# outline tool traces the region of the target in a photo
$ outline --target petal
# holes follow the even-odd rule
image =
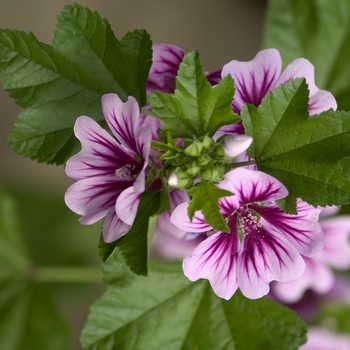
[[[318,328],[314,328],[308,329],[308,333],[307,338],[308,338],[307,343],[301,346],[298,350],[350,350],[350,336],[347,334],[333,333],[325,328]]]
[[[334,268],[339,269],[348,269],[350,265],[350,215],[342,215],[330,219],[322,220],[321,222],[321,226],[324,233],[324,247],[321,253],[323,259],[330,265]]]
[[[136,133],[138,129],[139,117],[139,107],[137,102],[134,97],[130,96],[128,97],[128,101],[124,103],[117,94],[110,93],[102,96],[102,109],[106,120],[109,127],[120,143],[136,154],[140,154],[138,147],[138,141]]]
[[[281,73],[282,65],[281,57],[278,51],[274,49],[268,49],[258,53],[253,60],[248,62],[232,61],[224,66],[222,72],[222,78],[229,74],[234,80],[236,90],[233,103],[233,108],[235,112],[239,113],[245,103],[249,103],[258,106],[261,104],[262,99],[266,96],[268,92],[275,88],[276,83]]]
[[[137,213],[138,207],[140,200],[140,193],[136,192],[133,187],[129,187],[122,192],[119,196],[116,202],[115,210],[119,218],[127,224],[131,226],[135,219]]]
[[[115,241],[124,235],[130,230],[131,226],[126,224],[122,221],[120,220],[116,214],[115,209],[113,206],[109,211],[105,219],[104,220],[102,230],[103,238],[106,243],[109,243]]]
[[[81,116],[76,121],[74,128],[75,136],[81,141],[82,147],[81,151],[68,160],[65,171],[66,171],[67,175],[75,180],[80,180],[88,177],[114,174],[116,169],[128,164],[135,167],[135,171],[138,173],[141,169],[140,164],[131,155],[127,153],[107,131],[102,128],[92,119],[85,116]]]
[[[149,93],[153,90],[158,90],[165,93],[173,93],[175,89],[175,79],[177,75],[178,70],[181,63],[185,54],[183,50],[178,47],[172,45],[164,44],[156,44],[152,46],[153,52],[153,61],[147,83],[147,92]]]
[[[211,231],[212,227],[205,223],[203,215],[200,211],[196,211],[191,222],[188,215],[188,203],[182,203],[176,207],[174,211],[171,216],[171,222],[177,227],[181,230],[187,232],[204,232]]]
[[[303,274],[305,267],[304,261],[301,256],[291,243],[282,237],[263,227],[258,231],[247,233],[243,239],[237,263],[237,278],[239,287],[244,295],[251,299],[259,298],[265,295],[269,292],[269,283],[274,280],[282,282],[288,282],[299,277]]]
[[[273,293],[282,303],[295,303],[299,301],[307,290],[310,289],[319,294],[324,294],[330,291],[334,284],[334,276],[331,270],[324,265],[319,259],[315,258],[312,259],[308,258],[304,258],[305,264],[305,271],[303,275],[295,280],[288,283],[273,283]]]
[[[319,253],[323,247],[324,241],[324,235],[320,224],[318,221],[321,208],[316,208],[302,201],[298,201],[297,206],[298,215],[293,215],[287,214],[275,205],[273,204],[263,207],[254,206],[254,210],[262,216],[261,223],[264,225],[269,225],[275,230],[283,234],[296,248],[301,254],[308,257],[312,257]]]
[[[288,195],[288,191],[283,184],[273,177],[265,173],[258,171],[253,171],[242,168],[237,168],[225,174],[223,181],[218,184],[218,187],[228,190],[235,194],[235,196],[227,197],[225,198],[230,198],[235,204],[236,209],[242,204],[247,204],[253,202],[260,202],[273,201],[284,198]]]
[[[314,66],[307,60],[303,58],[299,58],[290,63],[280,77],[276,85],[278,86],[287,82],[292,79],[297,78],[305,78],[309,91],[309,109],[310,115],[315,115],[332,108],[335,110],[337,109],[337,104],[335,99],[333,95],[329,92],[324,90],[320,90],[315,83],[315,73]]]
[[[222,145],[225,151],[226,156],[231,157],[235,157],[247,150],[251,144],[253,140],[253,138],[249,136],[245,135],[229,135],[224,138]]]
[[[210,84],[214,86],[218,84],[222,80],[221,77],[222,72],[222,68],[220,68],[212,72],[206,74],[206,77]]]
[[[83,216],[80,220],[80,223],[88,225],[96,222],[105,216],[111,207],[114,208],[116,200],[121,192],[126,188],[130,186],[130,181],[120,180],[115,176],[98,177],[94,177],[81,180],[75,183],[69,187],[65,195],[65,201],[67,206],[74,212]]]
[[[151,127],[152,135],[152,140],[160,141],[159,135],[158,134],[158,130],[162,129],[163,127],[161,120],[153,116],[146,114],[142,113],[139,117],[139,127],[140,129],[147,126]],[[150,106],[148,105],[144,107],[143,106],[143,110],[147,110],[151,111],[152,110]]]
[[[220,297],[229,300],[237,289],[236,268],[236,264],[237,252],[239,248],[239,242],[238,235],[233,233],[229,234],[219,232],[214,234],[205,240],[196,247],[189,256],[186,257],[183,262],[183,267],[184,273],[192,282],[202,278],[208,279],[215,293]]]
[[[140,193],[144,191],[145,189],[145,185],[146,173],[148,166],[150,150],[151,142],[151,128],[149,127],[145,127],[137,131],[138,148],[139,152],[143,159],[143,166],[138,175],[134,183],[134,188],[136,192]]]

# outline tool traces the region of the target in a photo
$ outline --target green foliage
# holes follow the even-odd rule
[[[142,193],[140,197],[140,201],[134,223],[133,224],[129,232],[118,240],[111,243],[104,243],[101,236],[99,245],[100,251],[100,255],[105,262],[113,252],[115,247],[118,247],[126,260],[126,263],[134,273],[147,276],[148,242],[149,220],[151,216],[155,214],[159,209],[161,198],[161,191],[151,189]]]
[[[4,192],[0,190],[0,348],[6,350],[20,350],[24,349],[31,350],[43,349],[62,350],[67,349],[69,339],[66,325],[57,311],[51,294],[46,287],[35,282],[36,271],[31,262],[28,253],[23,245],[23,239],[19,232],[18,222],[13,201]]]
[[[197,210],[201,210],[204,216],[205,221],[214,228],[221,231],[226,232],[230,232],[230,230],[222,216],[219,210],[218,202],[219,198],[233,195],[232,193],[226,190],[221,189],[210,183],[201,182],[192,187],[188,192],[192,197],[192,199],[189,204],[188,210],[188,214],[191,220]]]
[[[207,134],[211,137],[222,125],[232,124],[239,121],[239,117],[233,113],[231,105],[234,92],[234,86],[232,78],[229,76],[225,77],[218,85],[213,88],[207,80],[202,66],[198,52],[194,51],[187,54],[184,58],[180,66],[176,80],[176,89],[174,94],[169,94],[153,91],[150,100],[152,107],[158,118],[162,120],[164,127],[163,136],[169,131],[173,137],[190,138],[203,136]]]
[[[306,330],[304,325],[292,311],[268,299],[252,300],[246,299],[238,291],[229,302],[218,298],[212,291],[207,281],[190,282],[184,277],[180,267],[176,265],[164,265],[150,264],[148,279],[131,274],[120,257],[116,253],[104,266],[105,278],[109,285],[106,293],[92,305],[91,312],[82,334],[81,341],[85,350],[140,349],[153,349],[186,350],[194,349],[209,350],[216,349],[257,350],[264,349],[295,350],[306,340],[305,336]]]
[[[0,77],[9,93],[24,110],[9,137],[8,142],[11,148],[20,155],[43,162],[61,164],[79,150],[79,144],[73,133],[73,125],[79,115],[88,115],[100,123],[104,120],[101,107],[101,96],[106,93],[115,92],[125,101],[130,94],[135,97],[142,106],[146,101],[146,85],[152,54],[150,36],[143,30],[137,30],[128,34],[120,41],[116,39],[106,19],[102,19],[99,14],[76,4],[66,6],[59,17],[52,46],[41,43],[31,33],[27,34],[16,30],[0,29]]]
[[[350,17],[350,2],[346,0],[316,0],[312,1],[296,0],[270,0],[265,25],[264,44],[265,48],[275,47],[280,51],[285,66],[294,59],[301,57],[308,58],[315,67],[316,75],[316,81],[319,87],[329,90],[334,94],[337,100],[339,109],[350,110],[350,104],[350,67],[348,63],[350,59],[350,29],[349,25]]]
[[[289,194],[286,205],[282,206],[286,210],[291,211],[291,205],[299,197],[315,206],[348,204],[350,196],[350,182],[338,164],[339,160],[350,155],[350,113],[327,111],[317,116],[308,118],[308,90],[304,79],[294,79],[278,88],[269,94],[258,108],[251,105],[245,106],[242,112],[242,119],[247,134],[253,137],[254,140],[248,154],[256,160],[259,170],[270,174],[281,181],[288,188]]]

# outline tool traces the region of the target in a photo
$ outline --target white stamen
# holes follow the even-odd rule
[[[137,174],[133,174],[132,172],[135,168],[135,165],[132,166],[129,164],[126,165],[121,167],[122,168],[117,168],[115,171],[115,175],[120,178],[123,179],[131,181],[135,180],[137,178]]]

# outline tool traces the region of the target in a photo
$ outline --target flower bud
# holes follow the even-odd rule
[[[175,172],[170,175],[168,179],[168,184],[173,187],[175,187],[178,189],[183,189],[191,187],[193,183],[193,177],[189,175],[184,171],[180,168],[176,168]]]
[[[185,154],[191,157],[196,157],[200,156],[204,148],[204,145],[200,142],[195,142],[186,147],[184,151]]]
[[[225,171],[224,167],[220,166],[215,166],[217,167],[211,167],[204,170],[201,174],[201,179],[205,181],[213,183],[217,183],[221,181],[223,178]]]

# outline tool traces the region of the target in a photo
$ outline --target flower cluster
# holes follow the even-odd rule
[[[183,269],[186,276],[193,281],[203,278],[208,279],[214,291],[221,298],[230,299],[238,287],[246,297],[254,299],[269,293],[271,281],[299,284],[305,286],[296,288],[298,296],[310,285],[305,280],[310,272],[316,269],[322,273],[313,259],[323,248],[324,232],[330,231],[318,221],[321,208],[316,208],[298,199],[296,215],[285,214],[275,202],[288,196],[288,190],[281,182],[269,175],[257,170],[256,164],[248,166],[238,163],[249,159],[246,152],[253,139],[246,135],[241,123],[226,125],[218,129],[213,137],[205,136],[192,140],[178,138],[174,140],[168,135],[169,150],[156,150],[153,146],[161,141],[159,132],[163,127],[161,121],[148,113],[152,108],[145,105],[142,114],[133,96],[123,103],[116,94],[109,94],[102,97],[102,109],[111,134],[99,126],[93,119],[83,116],[77,119],[74,131],[82,146],[82,150],[68,161],[66,169],[68,176],[77,181],[66,192],[66,204],[76,213],[82,215],[81,222],[89,225],[103,218],[103,237],[106,242],[112,242],[127,234],[134,222],[141,194],[150,187],[170,192],[170,209],[159,216],[153,239],[150,255],[161,261],[166,255],[183,259]],[[233,61],[227,64],[223,68],[207,74],[207,79],[213,87],[228,75],[233,78],[236,89],[231,109],[239,115],[246,103],[259,106],[267,94],[293,78],[305,78],[309,88],[309,115],[313,116],[325,110],[338,108],[331,93],[317,88],[314,81],[314,69],[310,62],[304,59],[294,60],[282,73],[282,61],[277,49],[262,50],[251,62]],[[186,53],[179,48],[169,45],[153,45],[154,57],[147,85],[147,91],[157,90],[166,93],[174,94],[176,74]],[[210,225],[201,211],[196,211],[190,220],[188,212],[190,198],[184,189],[188,189],[201,182],[209,182],[231,194],[219,199],[218,206],[229,232],[221,231]]]

